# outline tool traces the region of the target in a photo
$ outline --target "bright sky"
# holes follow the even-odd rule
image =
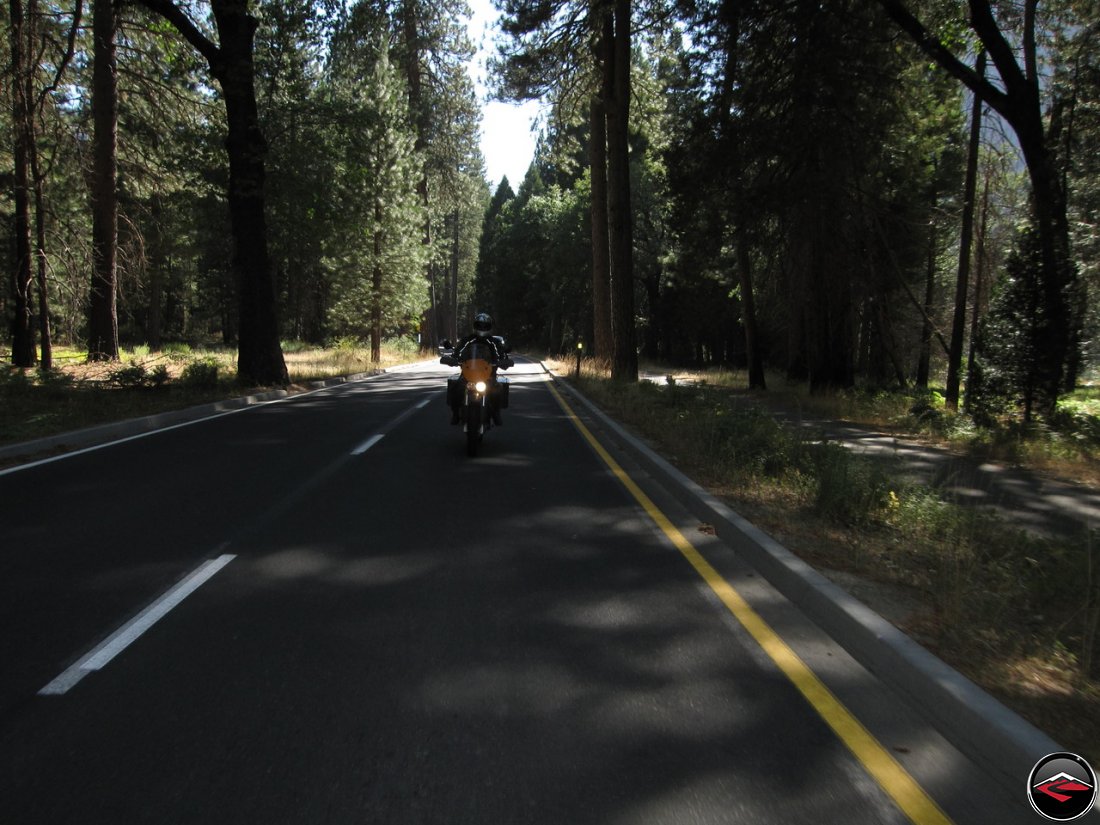
[[[485,159],[491,191],[495,191],[502,178],[507,175],[513,190],[518,189],[534,155],[536,135],[530,127],[539,111],[539,104],[534,101],[522,104],[513,104],[487,101],[485,60],[493,53],[493,42],[498,14],[490,0],[469,0],[473,12],[468,30],[475,46],[479,48],[470,69],[482,107],[482,131],[481,148]]]

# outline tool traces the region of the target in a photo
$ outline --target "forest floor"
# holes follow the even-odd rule
[[[768,392],[748,392],[744,374],[643,369],[643,380],[625,396],[587,363],[578,386],[593,400],[734,509],[1066,747],[1100,763],[1100,556],[1094,552],[1100,521],[1100,467],[1087,426],[1068,433],[985,432],[949,421],[932,406],[914,415],[913,397],[887,393],[817,398],[770,375]],[[257,391],[233,380],[233,353],[179,349],[167,352],[130,351],[119,364],[86,364],[81,353],[61,351],[51,376],[0,368],[0,446],[115,421],[241,396]],[[372,364],[366,351],[350,346],[324,350],[285,347],[292,392],[308,389],[309,382],[420,360],[421,354],[407,347],[384,349],[382,364]],[[823,443],[858,457],[857,463],[819,459],[798,465],[800,451]],[[713,420],[735,421],[744,432],[733,456],[722,457],[731,433],[696,425]],[[1100,393],[1083,391],[1075,409],[1085,419],[1100,412]],[[571,379],[572,363],[547,361],[549,368]],[[777,469],[775,455],[787,455],[787,463]]]

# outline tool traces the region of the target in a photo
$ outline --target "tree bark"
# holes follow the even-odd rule
[[[12,323],[12,364],[22,368],[34,367],[37,359],[31,314],[32,253],[30,211],[30,153],[33,134],[30,128],[32,99],[31,86],[33,72],[26,40],[27,11],[20,0],[10,0],[10,39],[12,87],[14,202],[13,220],[15,261],[12,284],[14,303],[14,317]]]
[[[948,368],[945,392],[945,404],[948,411],[957,412],[960,393],[960,375],[965,334],[975,206],[983,102],[975,93],[973,101],[965,177],[960,245],[951,341],[948,357]],[[975,73],[984,77],[986,58],[985,51],[980,51],[976,60]]]
[[[758,335],[753,287],[751,259],[747,240],[743,228],[738,233],[737,244],[739,284],[740,283],[742,318],[748,365],[748,377],[749,389],[766,390],[766,382]]]
[[[975,280],[973,304],[970,327],[970,336],[967,360],[967,371],[966,392],[964,396],[964,410],[970,411],[972,396],[975,378],[976,362],[975,355],[978,338],[986,258],[985,248],[988,228],[989,203],[991,176],[987,170],[985,177],[980,220],[975,255]]]
[[[177,4],[168,0],[140,0],[147,7],[166,18],[207,61],[212,75],[222,88],[228,123],[226,146],[229,163],[228,201],[233,245],[231,264],[238,292],[238,378],[244,382],[262,385],[287,384],[289,380],[279,341],[274,276],[268,251],[264,194],[266,143],[260,128],[255,89],[253,50],[257,20],[248,13],[248,0],[212,0],[212,9],[221,45],[216,45],[206,38]]]
[[[929,225],[924,302],[922,312],[922,330],[915,386],[924,389],[928,388],[930,373],[932,342],[934,331],[931,319],[935,294],[936,264],[938,253],[938,234],[936,221],[934,216]],[[934,214],[938,208],[938,193],[934,188],[931,199],[931,212]]]
[[[47,372],[53,368],[52,351],[52,336],[49,313],[48,275],[48,264],[46,252],[46,207],[44,189],[44,177],[39,167],[37,143],[32,141],[31,152],[31,166],[34,183],[36,238],[36,246],[35,250],[38,300],[38,322],[40,341],[40,369]]]
[[[371,308],[370,331],[371,353],[371,361],[376,364],[381,362],[382,293],[382,235],[383,207],[381,201],[377,200],[375,204],[375,226],[373,236],[373,242],[374,262],[372,272]]]
[[[736,247],[738,278],[741,294],[741,313],[748,371],[749,389],[766,390],[766,382],[759,342],[753,287],[752,266],[747,227],[748,221],[748,202],[743,192],[736,213]],[[722,18],[726,21],[725,60],[722,77],[720,121],[723,139],[730,149],[735,186],[744,189],[743,183],[744,175],[742,155],[732,116],[739,53],[738,46],[741,30],[740,6],[730,0],[722,4]]]
[[[635,338],[632,215],[629,157],[629,129],[631,50],[631,0],[614,0],[614,42],[612,68],[613,95],[607,106],[609,191],[609,217],[611,241],[612,277],[611,291],[613,348],[612,380],[634,382],[638,377],[638,365]]]
[[[117,97],[116,22],[113,2],[96,1],[93,10],[93,88],[94,164],[92,202],[93,220],[93,263],[88,320],[88,361],[113,361],[119,358],[117,303],[117,133],[118,103]]]
[[[593,332],[594,336],[592,355],[598,360],[610,360],[613,352],[613,341],[611,327],[611,279],[608,216],[607,175],[607,152],[605,107],[599,95],[593,95],[591,102],[591,129],[589,150],[591,181],[591,200],[590,209],[592,257]]]
[[[599,16],[594,46],[594,55],[601,81],[600,89],[592,96],[590,106],[590,134],[589,155],[591,186],[590,214],[592,251],[593,339],[592,354],[596,359],[610,361],[614,351],[614,342],[612,333],[611,262],[609,225],[607,137],[607,105],[613,95],[613,72],[611,66],[613,59],[614,18],[610,10],[598,10],[597,4],[593,2],[593,14]]]
[[[263,385],[288,384],[288,375],[279,342],[274,277],[268,251],[264,193],[266,142],[260,130],[253,60],[254,37],[258,22],[247,12],[248,0],[214,0],[212,7],[221,43],[219,60],[211,68],[223,91],[229,128],[226,143],[229,162],[229,208],[234,239],[232,264],[237,277],[239,309],[238,374],[243,381]]]

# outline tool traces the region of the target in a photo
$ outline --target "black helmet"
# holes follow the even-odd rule
[[[492,329],[492,319],[488,314],[482,312],[474,316],[473,327],[476,333],[480,337],[487,337]]]

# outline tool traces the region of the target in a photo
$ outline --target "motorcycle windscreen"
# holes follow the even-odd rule
[[[461,352],[462,363],[461,368],[462,377],[469,382],[476,382],[480,381],[489,382],[492,376],[492,368],[493,350],[488,344],[477,341],[471,341]]]
[[[489,361],[478,358],[473,358],[467,360],[462,363],[461,372],[462,377],[469,383],[484,382],[490,382],[492,375],[492,367]]]

